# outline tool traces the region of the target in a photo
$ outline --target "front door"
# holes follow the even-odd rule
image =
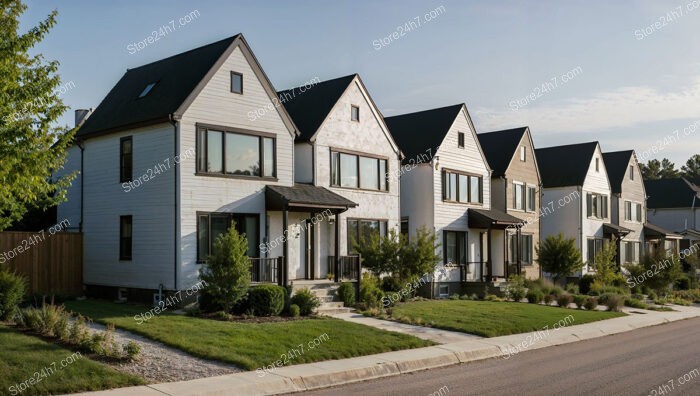
[[[314,250],[315,242],[315,224],[310,220],[306,220],[305,237],[305,279],[315,279],[315,248]]]

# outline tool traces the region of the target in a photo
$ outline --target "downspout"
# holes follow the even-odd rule
[[[577,186],[577,190],[579,193],[579,202],[580,200],[579,209],[579,214],[578,218],[580,235],[579,240],[579,250],[582,251],[583,243],[583,209],[584,201],[587,205],[587,199],[583,195],[582,186]],[[583,277],[583,270],[582,275]]]
[[[542,204],[542,200],[544,196],[543,186],[542,182],[538,184],[539,191],[539,195],[540,199],[539,201],[540,207],[535,209],[540,211],[537,213],[538,231],[538,240],[541,241],[542,239],[542,223],[541,218]],[[543,274],[542,267],[539,261],[539,255],[538,257],[538,268],[539,278],[542,278]]]
[[[83,233],[83,229],[84,203],[84,152],[85,148],[84,146],[84,142],[80,140],[75,142],[80,149],[80,182],[81,180],[80,187],[80,213],[79,232]]]
[[[173,222],[174,226],[173,230],[174,254],[174,277],[173,290],[178,291],[178,278],[180,250],[179,249],[179,236],[180,232],[179,225],[179,179],[179,169],[178,165],[179,159],[179,122],[174,118],[173,114],[169,114],[169,122],[173,125],[174,139],[174,153],[173,157],[174,169],[174,192],[173,196],[174,202],[174,213]],[[177,162],[174,160],[178,158]]]

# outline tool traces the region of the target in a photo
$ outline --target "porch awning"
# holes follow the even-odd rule
[[[645,223],[643,229],[644,235],[646,239],[682,239],[683,236],[672,232],[665,229],[656,225],[649,223]]]
[[[468,211],[468,224],[470,228],[492,228],[503,229],[511,227],[517,227],[525,224],[525,221],[504,212],[493,209],[476,209],[470,208]]]
[[[610,223],[604,223],[603,226],[603,233],[605,234],[609,234],[619,236],[624,236],[633,231],[629,229],[621,226]]]
[[[292,186],[267,185],[265,193],[266,206],[267,210],[282,210],[312,212],[320,212],[328,209],[341,212],[357,206],[357,204],[342,196],[322,187],[305,184],[296,184]]]

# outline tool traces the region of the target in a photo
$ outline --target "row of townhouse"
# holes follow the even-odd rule
[[[386,235],[392,229],[412,236],[420,226],[437,232],[441,262],[432,278],[430,293],[435,296],[450,294],[467,285],[481,287],[502,281],[515,272],[534,278],[541,276],[534,247],[542,237],[561,232],[575,239],[585,258],[592,259],[607,238],[621,246],[620,262],[638,260],[642,244],[656,238],[662,241],[680,236],[646,224],[646,195],[634,152],[602,154],[598,143],[535,149],[529,127],[477,134],[465,104],[384,118],[357,74],[276,92],[243,36],[238,35],[127,71],[93,112],[76,111],[76,122],[80,127],[62,173],[80,171],[64,203],[58,207],[58,218],[77,224],[84,237],[84,284],[89,295],[158,301],[168,294],[194,286],[218,235],[232,223],[247,236],[253,282],[305,285],[358,279],[362,271],[353,244],[372,234]]]

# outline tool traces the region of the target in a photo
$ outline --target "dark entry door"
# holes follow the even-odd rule
[[[314,244],[315,236],[315,224],[310,220],[306,220],[305,241],[305,279],[315,279],[315,270],[314,266],[315,258],[315,242]]]

